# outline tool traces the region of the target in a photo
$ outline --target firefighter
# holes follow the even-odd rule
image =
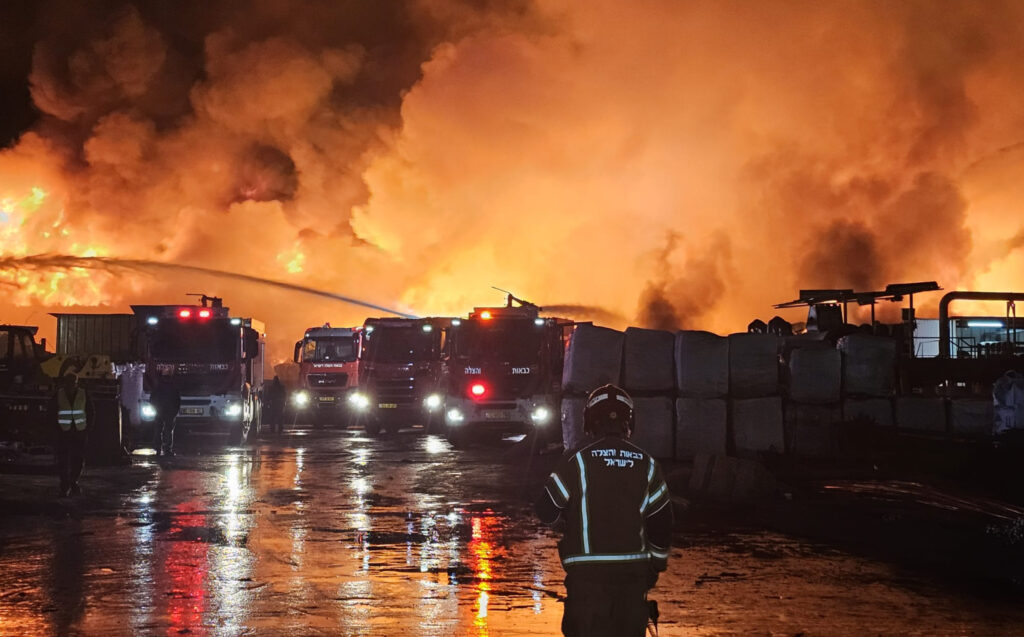
[[[79,479],[83,470],[87,436],[88,414],[90,407],[86,390],[79,387],[78,376],[69,372],[63,378],[56,395],[57,407],[58,438],[56,448],[56,456],[60,481],[60,496],[80,495]]]
[[[180,406],[181,399],[179,391],[171,377],[158,376],[156,385],[151,396],[151,402],[156,412],[154,438],[154,449],[157,455],[174,456],[174,429]]]
[[[566,573],[566,597],[561,628],[566,637],[622,637],[643,636],[657,608],[646,600],[647,591],[656,583],[659,572],[666,570],[672,523],[670,495],[658,464],[648,453],[628,441],[634,427],[633,401],[625,391],[610,384],[592,391],[584,409],[584,431],[588,437],[580,451],[567,453],[549,476],[536,506],[539,517],[547,524],[563,523],[565,532],[559,544],[559,554]]]
[[[276,374],[266,390],[265,411],[267,420],[270,427],[271,431],[278,434],[282,432],[286,397],[285,388]]]

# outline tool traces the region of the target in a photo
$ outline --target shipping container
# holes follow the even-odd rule
[[[59,356],[70,357],[82,357],[99,354],[108,356],[114,363],[138,361],[143,360],[145,341],[144,332],[137,316],[133,314],[88,314],[54,313],[58,323],[57,327],[56,352]]]

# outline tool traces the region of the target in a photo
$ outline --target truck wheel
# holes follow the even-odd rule
[[[371,436],[378,436],[380,433],[381,427],[379,422],[373,419],[368,417],[364,424],[364,428],[366,433]]]

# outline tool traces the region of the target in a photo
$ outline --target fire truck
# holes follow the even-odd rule
[[[176,426],[188,430],[227,431],[229,444],[235,445],[254,440],[259,432],[262,417],[260,402],[264,376],[265,326],[253,318],[232,317],[220,298],[201,295],[201,305],[132,305],[132,311],[146,324],[145,373],[140,410],[143,418],[151,421],[157,413],[148,401],[156,381],[161,376],[173,379],[182,397]]]
[[[452,321],[446,344],[446,365],[445,420],[447,436],[453,444],[460,444],[475,433],[536,433],[545,443],[558,437],[563,362],[566,344],[575,324],[569,319],[540,317],[542,308],[508,294],[507,306],[476,308],[466,319]]]
[[[439,421],[443,406],[442,379],[444,368],[441,357],[444,347],[444,339],[451,323],[449,318],[372,318],[366,320],[361,331],[358,361],[358,390],[349,395],[350,407],[369,435],[377,435],[382,427],[389,433],[397,432],[403,425],[421,424],[429,430]]]
[[[351,413],[348,404],[348,395],[355,390],[358,377],[357,360],[360,328],[336,328],[326,324],[321,327],[312,327],[306,330],[301,341],[296,342],[293,359],[299,366],[298,387],[291,393],[291,403],[297,410],[309,411],[315,427],[325,423],[348,424]]]

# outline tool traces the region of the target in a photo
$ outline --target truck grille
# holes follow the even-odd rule
[[[407,378],[376,379],[374,384],[376,397],[379,402],[402,404],[411,404],[415,402],[416,391],[415,390],[415,382],[413,378]]]
[[[308,375],[308,381],[310,388],[343,387],[347,385],[348,377],[348,373],[323,373],[321,374],[312,374]]]

